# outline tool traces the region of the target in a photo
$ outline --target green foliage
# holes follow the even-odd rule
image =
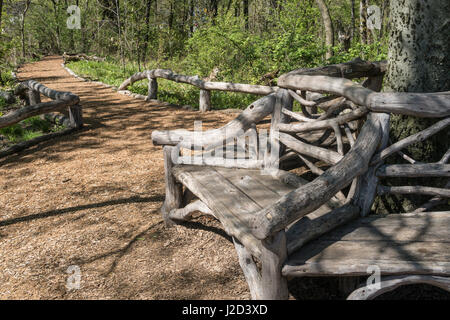
[[[40,136],[49,132],[53,132],[61,130],[64,127],[60,126],[54,126],[46,120],[42,119],[38,116],[36,116],[24,120],[16,124],[0,129],[0,134],[6,137],[10,143],[18,143],[18,142],[30,140],[36,137]]]
[[[2,97],[0,97],[0,111],[4,109],[6,106],[7,105],[5,99]],[[0,115],[1,117],[1,113]]]
[[[335,55],[329,59],[328,63],[340,63],[347,62],[354,59],[358,57],[364,60],[371,61],[379,61],[387,59],[387,43],[383,43],[379,41],[369,44],[362,44],[358,42],[353,45],[347,52],[343,51],[341,46],[334,47]]]
[[[359,18],[357,1],[355,8],[355,22],[351,17],[351,0],[326,1],[335,30],[334,56],[325,62],[324,28],[321,16],[315,0],[258,0],[244,2],[240,0],[199,0],[181,1],[169,0],[147,1],[132,0],[122,1],[102,1],[78,0],[77,4],[81,11],[81,30],[68,29],[66,25],[68,1],[32,1],[25,20],[26,40],[25,59],[36,59],[45,54],[60,54],[64,52],[80,52],[108,57],[105,63],[87,62],[71,63],[70,67],[80,75],[116,86],[135,72],[155,68],[167,68],[181,74],[207,77],[215,67],[220,69],[216,80],[242,83],[265,84],[270,82],[262,76],[276,71],[280,74],[295,69],[348,61],[356,57],[368,60],[386,59],[387,45],[387,15],[384,18],[382,31],[370,31],[367,36],[369,44],[361,44],[359,37]],[[22,61],[21,15],[24,2],[5,1],[0,38],[0,67],[3,82],[8,82],[11,68]],[[197,106],[199,91],[194,87],[161,80],[159,90],[159,98],[170,103]],[[212,98],[214,108],[242,108],[250,103],[254,96],[230,93],[214,92]],[[355,37],[345,50],[338,35],[343,32],[348,35],[353,26]],[[146,83],[143,81],[132,86],[129,90],[145,95],[147,91]],[[370,3],[380,6],[386,5],[385,1],[375,0]],[[248,16],[244,10],[245,3],[249,4]]]

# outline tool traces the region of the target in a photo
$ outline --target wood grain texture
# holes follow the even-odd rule
[[[342,160],[313,181],[297,189],[286,195],[272,205],[254,215],[250,225],[254,235],[259,239],[263,239],[277,231],[284,229],[291,223],[318,208],[328,201],[339,191],[351,183],[354,178],[362,173],[366,172],[369,161],[380,141],[381,137],[380,122],[375,118],[369,116],[361,131],[361,133],[353,148],[348,152]]]
[[[171,70],[165,69],[154,69],[136,73],[122,83],[119,88],[120,91],[125,90],[134,83],[149,78],[162,78],[176,82],[189,84],[197,87],[203,90],[209,90],[237,92],[260,95],[267,95],[275,92],[280,88],[276,87],[257,85],[243,84],[224,82],[217,82],[205,81],[196,76],[189,76],[177,74]]]
[[[287,276],[338,275],[368,275],[367,268],[372,265],[378,266],[382,274],[422,274],[445,275],[450,273],[450,240],[447,232],[450,222],[450,212],[438,212],[422,214],[396,214],[385,216],[371,216],[359,219],[343,226],[311,242],[291,256],[283,268],[283,274]]]

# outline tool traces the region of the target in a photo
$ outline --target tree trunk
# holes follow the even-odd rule
[[[2,14],[3,4],[3,0],[0,0],[0,34],[2,33],[2,29],[1,25],[2,21]]]
[[[363,44],[367,44],[367,14],[368,0],[361,0],[360,3],[360,42]]]
[[[149,41],[150,25],[150,15],[152,0],[147,0],[146,12],[145,17],[145,21],[146,29],[145,33],[144,46],[142,54],[142,60],[145,67],[146,67],[147,59],[147,53]]]
[[[243,12],[245,24],[245,30],[249,30],[249,0],[243,0]]]
[[[334,31],[330,13],[326,4],[324,0],[315,0],[321,14],[324,25],[325,31],[325,41],[327,48],[326,59],[330,59],[333,55],[333,51],[332,47],[334,46]]]
[[[447,38],[450,33],[450,25],[447,20],[450,13],[450,2],[446,0],[390,0],[390,37],[388,59],[388,67],[385,91],[404,92],[437,92],[450,90],[450,60],[448,56],[450,49],[450,43]],[[437,162],[450,146],[449,131],[444,129],[441,134],[436,135],[423,142],[408,147],[406,153],[417,161],[426,162]],[[391,138],[394,142],[418,132],[430,126],[435,120],[426,119],[403,116],[393,116],[391,122]],[[424,199],[420,197],[398,201],[393,197],[385,197],[382,202],[386,210],[381,209],[377,211],[395,211],[400,210],[411,211],[417,204],[422,203]],[[399,179],[394,181],[404,185],[408,185],[408,180]]]
[[[353,0],[351,0],[351,41],[353,41],[355,34],[355,1]]]
[[[25,7],[23,12],[22,13],[21,29],[22,47],[22,58],[25,59],[25,53],[26,55],[25,48],[25,21],[26,15],[29,9],[31,2],[31,0],[27,0],[25,4]]]
[[[60,46],[61,35],[59,21],[58,7],[57,4],[56,0],[52,0],[53,7],[54,11],[54,16],[56,24],[56,50],[59,55],[60,51],[61,45]]]

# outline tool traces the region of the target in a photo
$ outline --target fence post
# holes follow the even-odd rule
[[[148,80],[149,80],[148,89],[148,100],[154,99],[155,100],[157,99],[158,85],[157,80],[158,79],[149,77]]]
[[[41,92],[30,89],[28,91],[28,99],[29,105],[35,105],[41,103],[40,93]]]
[[[204,112],[212,110],[211,109],[211,91],[207,90],[200,90],[200,95],[199,106],[200,112]]]
[[[82,110],[82,106],[80,105],[74,105],[69,107],[69,112],[70,126],[73,128],[81,128],[83,125]]]

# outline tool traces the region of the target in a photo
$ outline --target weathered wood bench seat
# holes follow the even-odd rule
[[[263,209],[277,201],[283,196],[309,182],[294,174],[283,170],[277,170],[269,174],[257,169],[230,168],[192,165],[177,165],[171,169],[174,177],[203,202],[211,210],[211,214],[221,221],[227,232],[240,241],[257,256],[261,256],[261,241],[254,237],[247,223],[249,216]],[[319,217],[331,210],[338,205],[331,200],[326,204],[308,215],[311,217]],[[173,215],[183,219],[182,215],[177,215],[177,211],[172,211]]]
[[[450,216],[449,212],[429,212],[429,213],[378,215],[370,216],[351,222],[332,231],[309,243],[289,257],[282,269],[283,276],[315,276],[323,274],[345,276],[368,276],[368,267],[377,266],[382,275],[402,275],[407,274],[444,276],[449,274],[450,268]]]
[[[381,287],[377,289],[363,287],[352,294],[349,298],[370,298],[400,285],[421,282],[434,284],[449,290],[450,262],[450,212],[424,213],[438,205],[448,205],[450,183],[441,179],[432,187],[415,185],[401,186],[379,183],[383,179],[430,177],[449,177],[450,149],[438,163],[419,163],[400,151],[410,145],[426,139],[450,126],[450,95],[446,93],[380,93],[384,72],[375,65],[358,60],[345,64],[309,70],[297,70],[279,77],[276,91],[252,103],[236,118],[223,127],[202,132],[194,123],[194,130],[153,131],[152,138],[154,144],[163,146],[165,169],[166,197],[161,212],[167,224],[190,220],[196,211],[216,217],[232,238],[253,299],[288,299],[287,277],[327,275],[346,276],[370,275],[369,267],[379,268],[381,274],[398,278],[380,279]],[[420,194],[431,198],[413,213],[384,216],[370,215],[375,196],[386,195]],[[389,145],[389,113],[441,119],[423,131]],[[384,159],[396,153],[409,164],[383,164]],[[367,70],[368,79],[360,85],[348,79],[362,76],[354,70]],[[308,101],[306,91],[326,94]],[[300,103],[302,112],[293,112],[294,99]],[[337,68],[346,78],[327,77],[323,74],[336,75]],[[268,132],[263,125],[269,115],[271,123]],[[310,173],[303,176],[287,170],[299,169],[298,173]]]

